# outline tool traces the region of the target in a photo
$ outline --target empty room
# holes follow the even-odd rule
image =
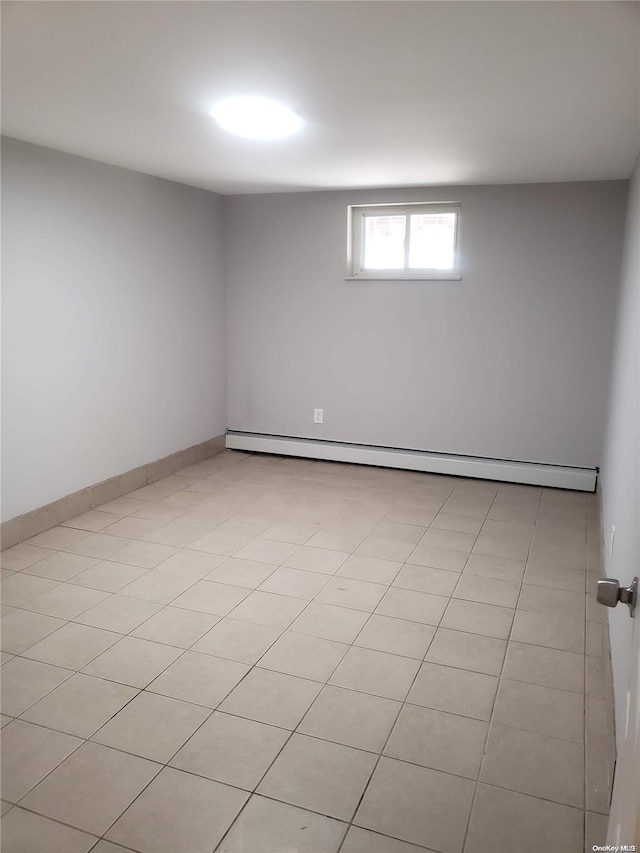
[[[1,853],[616,853],[640,847],[640,2],[513,2],[401,0],[11,0],[2,3],[2,180],[1,833]]]

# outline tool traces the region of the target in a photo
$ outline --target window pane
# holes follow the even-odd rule
[[[404,269],[404,250],[406,219],[405,215],[396,215],[376,216],[364,215],[364,240],[363,269],[376,270]]]
[[[456,218],[456,213],[415,214],[410,216],[410,236],[409,269],[436,269],[449,270],[454,268],[454,241]]]

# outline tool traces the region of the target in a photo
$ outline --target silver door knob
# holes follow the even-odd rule
[[[627,604],[630,610],[630,615],[634,617],[638,595],[638,577],[635,577],[629,587],[621,587],[618,579],[605,578],[599,579],[597,583],[597,601],[602,604],[609,607],[614,607],[620,602]]]

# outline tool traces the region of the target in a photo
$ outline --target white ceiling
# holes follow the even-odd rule
[[[640,145],[639,86],[639,3],[633,2],[403,2],[399,0],[348,2],[237,2],[98,2],[3,2],[2,39],[3,132],[9,136],[224,193],[461,183],[471,184],[628,178]],[[215,100],[240,93],[280,99],[306,119],[302,133],[286,141],[251,141],[230,136],[214,124],[207,111]]]

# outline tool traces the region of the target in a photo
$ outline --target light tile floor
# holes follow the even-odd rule
[[[599,567],[597,508],[594,495],[230,451],[130,493],[2,553],[3,852],[40,853],[339,853],[579,853],[604,839],[611,772],[611,710],[606,638],[593,590]]]

